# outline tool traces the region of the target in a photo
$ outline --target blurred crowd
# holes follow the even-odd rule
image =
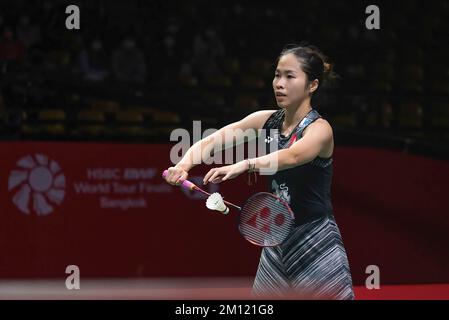
[[[307,40],[321,48],[331,59],[342,81],[320,97],[318,104],[323,106],[323,113],[333,118],[336,124],[349,127],[407,130],[411,128],[416,138],[424,131],[449,125],[443,118],[449,115],[449,68],[447,64],[449,31],[448,23],[449,7],[447,1],[380,1],[381,30],[366,30],[365,25],[367,3],[347,1],[288,1],[274,5],[269,3],[234,1],[223,3],[154,1],[77,1],[81,14],[81,30],[65,29],[66,7],[74,2],[39,0],[32,1],[3,1],[0,5],[0,68],[1,80],[0,105],[5,123],[20,125],[42,109],[61,109],[70,118],[72,114],[101,105],[117,104],[118,111],[131,109],[131,105],[176,112],[184,119],[181,104],[194,109],[197,116],[239,116],[258,108],[272,107],[271,82],[275,60],[284,45]]]

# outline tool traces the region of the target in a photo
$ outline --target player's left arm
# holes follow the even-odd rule
[[[231,165],[211,169],[202,180],[205,185],[209,182],[218,183],[235,178],[249,169],[259,171],[263,170],[274,173],[283,170],[298,166],[309,162],[316,158],[321,152],[327,150],[332,142],[333,138],[332,128],[326,120],[319,119],[308,126],[301,139],[292,144],[289,148],[279,150],[263,156],[241,161]]]
[[[319,156],[321,152],[329,147],[333,140],[333,133],[332,128],[326,120],[322,119],[318,119],[307,127],[306,131],[304,133],[303,137],[294,143],[289,148],[276,151],[264,156],[253,159],[252,160],[255,164],[256,169],[266,168],[268,164],[272,164],[277,156],[277,164],[278,170],[283,170],[302,165],[307,163]]]

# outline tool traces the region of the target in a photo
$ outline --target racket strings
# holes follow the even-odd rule
[[[272,194],[266,193],[260,193],[249,199],[242,209],[239,226],[242,234],[247,240],[258,245],[267,246],[274,246],[283,242],[290,232],[294,219],[293,215],[287,204],[280,200]]]

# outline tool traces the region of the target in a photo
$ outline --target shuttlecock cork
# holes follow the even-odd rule
[[[218,193],[214,193],[210,195],[207,200],[206,203],[207,208],[218,211],[224,214],[228,214],[229,210],[229,209],[224,202],[222,196]]]

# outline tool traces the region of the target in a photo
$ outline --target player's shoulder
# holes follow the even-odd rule
[[[309,131],[309,132],[313,130],[314,131],[318,131],[324,135],[332,136],[333,134],[332,126],[330,124],[327,120],[321,117],[314,121],[307,127],[305,131]],[[304,132],[304,133],[305,134],[307,132]]]
[[[310,125],[313,125],[325,128],[332,130],[332,127],[330,123],[325,119],[321,117],[317,119]]]

